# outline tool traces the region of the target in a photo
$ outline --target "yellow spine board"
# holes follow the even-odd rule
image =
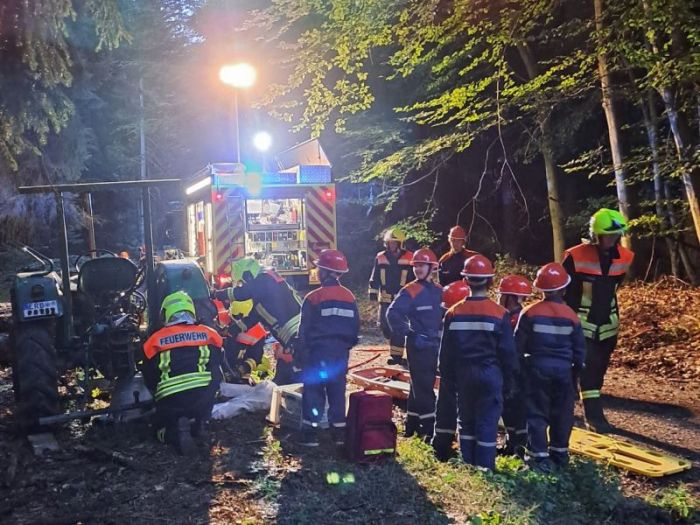
[[[570,451],[642,475],[650,477],[660,477],[680,472],[691,468],[691,461],[658,452],[618,439],[577,428],[573,428],[569,444]]]

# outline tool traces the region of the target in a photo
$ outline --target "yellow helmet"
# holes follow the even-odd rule
[[[389,228],[385,233],[383,237],[384,242],[388,242],[392,241],[399,242],[401,245],[406,239],[406,233],[398,228]]]
[[[190,313],[196,316],[194,303],[188,294],[183,291],[178,291],[173,293],[172,293],[165,297],[162,303],[161,310],[165,322],[168,323],[175,314],[185,311]]]
[[[245,258],[236,260],[232,263],[231,270],[231,276],[234,284],[243,280],[243,276],[248,270],[255,279],[261,270],[261,266],[255,259],[248,257]]]
[[[593,214],[590,220],[590,231],[591,237],[599,235],[622,235],[629,229],[625,217],[619,211],[605,208],[602,208]]]
[[[233,301],[231,302],[229,310],[231,314],[236,317],[247,317],[251,312],[253,307],[253,303],[252,299],[242,301]]]

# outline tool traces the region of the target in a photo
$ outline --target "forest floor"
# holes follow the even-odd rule
[[[54,433],[61,449],[36,457],[26,441],[13,432],[11,368],[0,366],[0,522],[24,524],[123,523],[423,523],[501,524],[506,523],[697,523],[700,519],[700,377],[698,343],[700,336],[700,292],[677,282],[663,281],[656,285],[629,285],[621,291],[624,331],[604,388],[606,412],[618,435],[647,447],[691,460],[693,469],[663,478],[647,478],[574,457],[570,468],[555,475],[541,475],[526,469],[517,458],[500,457],[496,473],[481,473],[454,460],[445,464],[435,461],[428,447],[416,439],[399,439],[397,460],[377,466],[358,466],[347,462],[329,441],[310,452],[292,444],[292,429],[271,427],[262,413],[246,414],[229,420],[212,422],[211,442],[193,458],[179,458],[168,448],[154,442],[147,420],[116,426],[75,422]],[[371,319],[373,307],[363,301],[363,348],[375,348],[383,342]],[[373,354],[361,351],[354,353],[353,362],[362,362]],[[399,426],[403,411],[399,406],[394,412]],[[371,365],[384,364],[384,354]]]

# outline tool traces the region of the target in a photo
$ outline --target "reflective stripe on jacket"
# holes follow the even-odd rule
[[[616,294],[616,290],[622,282],[634,258],[634,253],[619,245],[614,247],[602,257],[597,245],[583,243],[565,251],[563,265],[573,280],[567,288],[564,298],[566,302],[577,314],[581,321],[585,337],[596,340],[603,340],[616,336],[619,330],[619,315]]]
[[[439,344],[439,333],[443,317],[442,300],[442,287],[430,281],[422,280],[415,280],[401,289],[387,310],[387,320],[393,334],[399,337],[421,337],[425,343],[434,345],[435,349]]]
[[[408,282],[414,278],[411,262],[413,256],[412,252],[401,249],[396,257],[387,250],[378,253],[375,259],[373,268],[369,282],[369,291],[370,299],[377,300],[382,303],[390,303],[393,299],[395,294]]]
[[[560,299],[550,298],[538,302],[525,308],[521,313],[515,333],[515,338],[519,356],[532,360],[535,364],[542,363],[548,365],[569,368],[573,365],[577,369],[581,370],[585,357],[586,345],[580,321],[575,312]]]
[[[215,330],[203,325],[189,325],[183,324],[165,327],[152,334],[144,345],[144,354],[152,369],[157,367],[157,377],[152,378],[156,381],[154,397],[157,401],[177,393],[196,388],[209,386],[212,380],[212,372],[218,365],[218,352],[223,343],[221,336]]]

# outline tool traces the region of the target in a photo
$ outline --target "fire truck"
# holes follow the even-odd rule
[[[318,140],[310,140],[276,156],[277,172],[248,172],[242,163],[213,163],[197,172],[187,183],[185,191],[187,235],[186,252],[191,257],[197,258],[214,285],[229,286],[231,263],[239,258],[253,257],[264,267],[273,268],[299,290],[318,283],[318,273],[313,264],[322,249],[336,248],[336,191],[331,176],[331,165]]]

